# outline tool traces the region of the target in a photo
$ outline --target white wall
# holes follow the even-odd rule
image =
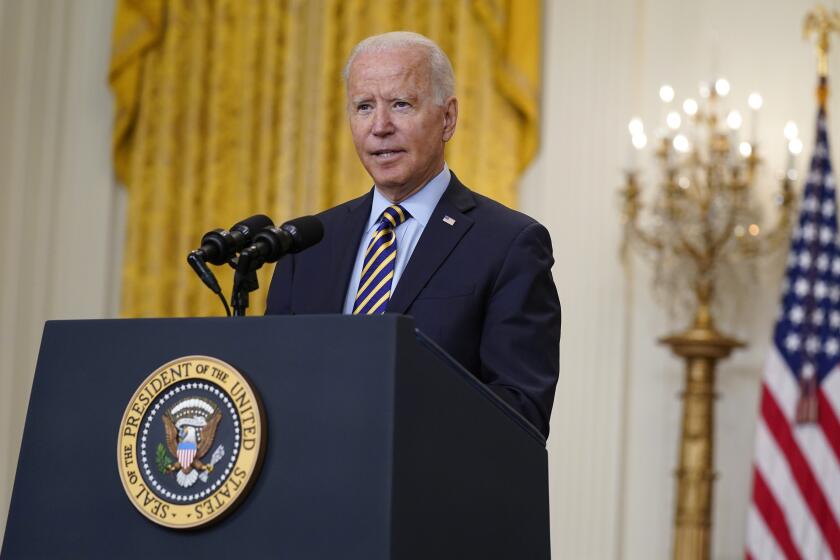
[[[755,89],[765,97],[758,130],[767,167],[758,186],[759,197],[767,201],[779,186],[773,174],[784,166],[783,124],[790,118],[798,122],[806,148],[800,162],[800,171],[813,144],[815,64],[812,48],[802,39],[801,24],[811,0],[587,0],[546,1],[542,152],[524,180],[522,207],[550,227],[555,248],[555,276],[563,305],[561,368],[550,441],[553,557],[591,559],[612,558],[638,559],[665,558],[670,555],[680,411],[678,395],[683,383],[683,365],[655,340],[686,325],[687,316],[669,317],[652,295],[650,267],[638,258],[623,266],[617,255],[621,240],[619,188],[629,149],[628,120],[637,114],[650,126],[660,114],[658,88],[665,82],[675,87],[678,100],[697,96],[697,83],[717,73],[732,82],[731,105],[746,113],[746,96]],[[765,263],[758,268],[749,286],[728,299],[729,307],[719,310],[722,329],[748,342],[750,346],[719,365],[715,463],[719,474],[715,489],[713,558],[743,558],[746,511],[751,489],[751,460],[760,376],[777,307],[782,268]],[[840,135],[840,120],[834,111],[830,128]],[[840,64],[832,63],[832,75],[840,77]],[[651,170],[654,162],[648,157],[643,163]]]
[[[733,83],[732,96],[744,110],[746,93],[758,89],[766,99],[759,130],[770,169],[759,189],[766,199],[777,186],[771,174],[783,164],[782,126],[787,119],[797,120],[809,151],[814,124],[814,65],[811,48],[801,40],[801,20],[811,0],[586,0],[546,0],[542,152],[524,181],[522,207],[551,228],[558,263],[554,272],[564,307],[561,371],[550,438],[553,557],[562,559],[667,558],[670,545],[682,364],[654,341],[683,325],[681,317],[669,318],[651,295],[648,266],[635,260],[624,267],[617,257],[621,236],[618,193],[628,149],[627,120],[638,113],[649,123],[659,114],[657,90],[664,81],[673,84],[679,97],[696,96],[696,83],[711,76],[713,65]],[[0,281],[0,534],[3,528],[42,324],[47,318],[112,317],[117,312],[122,191],[114,186],[110,161],[111,98],[106,86],[113,6],[109,0],[0,0],[0,225],[0,243],[5,265]],[[758,285],[723,312],[725,328],[751,345],[720,366],[718,403],[714,558],[742,558],[745,513],[750,491],[750,462],[759,378],[777,303],[778,268],[760,268]],[[840,121],[834,116],[831,129],[840,135]],[[832,63],[832,74],[840,77],[840,65]]]
[[[113,7],[110,1],[84,0],[0,0],[0,219],[0,250],[3,257],[3,272],[0,276],[0,540],[5,524],[27,403],[44,321],[48,319],[113,317],[117,310],[119,267],[116,256],[122,241],[119,219],[121,198],[113,180],[110,159],[111,98],[106,85]],[[71,457],[61,457],[61,461],[78,460]]]

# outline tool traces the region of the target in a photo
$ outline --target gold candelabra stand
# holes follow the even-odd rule
[[[685,361],[685,389],[682,395],[682,427],[677,471],[674,559],[709,559],[713,484],[715,478],[713,434],[716,363],[745,344],[718,331],[711,311],[722,269],[774,251],[786,242],[794,213],[793,182],[795,178],[793,154],[801,149],[801,142],[793,137],[788,170],[781,181],[777,217],[771,227],[762,228],[755,184],[762,161],[755,138],[757,111],[762,101],[755,93],[751,97],[753,139],[741,142],[738,137],[743,118],[733,110],[724,119],[721,104],[730,87],[725,80],[717,80],[713,85],[701,87],[702,105],[686,99],[683,114],[669,112],[654,151],[661,179],[649,205],[643,205],[637,170],[630,168],[622,191],[625,228],[624,248],[636,248],[653,260],[659,274],[670,275],[680,280],[669,285],[675,291],[681,281],[694,297],[693,321],[688,329],[659,339]],[[646,145],[642,125],[636,118],[630,125],[634,146],[640,150]],[[665,103],[673,102],[673,91],[666,86],[659,92]]]

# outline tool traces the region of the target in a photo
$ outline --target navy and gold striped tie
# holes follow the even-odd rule
[[[391,293],[391,288],[395,269],[396,253],[396,228],[407,220],[411,216],[405,209],[398,205],[392,205],[384,210],[374,234],[366,250],[359,286],[355,300],[353,314],[381,314],[385,312]]]

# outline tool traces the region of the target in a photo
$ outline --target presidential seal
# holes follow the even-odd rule
[[[242,375],[226,362],[207,356],[187,356],[164,364],[146,378],[129,401],[120,425],[117,454],[120,477],[129,499],[142,514],[155,523],[175,529],[196,528],[218,520],[232,509],[245,494],[258,475],[265,443],[262,412],[257,395]]]

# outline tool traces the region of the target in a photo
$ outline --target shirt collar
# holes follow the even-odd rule
[[[451,172],[445,162],[442,171],[432,179],[422,188],[403,201],[399,203],[405,210],[425,228],[433,212],[444,192],[448,186],[451,178]],[[372,206],[367,228],[368,233],[376,224],[383,211],[393,204],[381,194],[378,189],[374,188]]]

